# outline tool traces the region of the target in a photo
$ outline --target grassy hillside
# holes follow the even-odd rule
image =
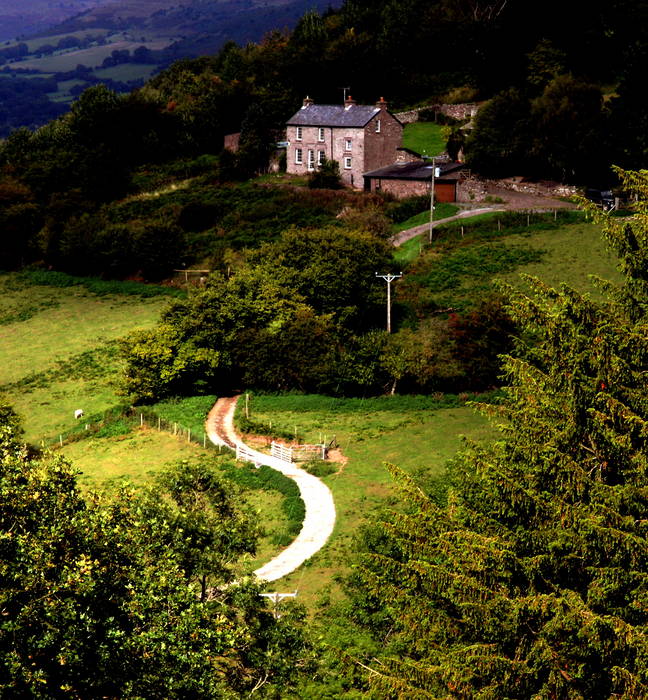
[[[556,285],[565,282],[584,292],[597,293],[592,274],[613,280],[619,279],[614,257],[607,249],[597,225],[576,219],[571,223],[553,226],[549,215],[548,228],[521,226],[498,230],[497,215],[490,215],[489,219],[480,218],[489,225],[475,235],[468,230],[469,220],[462,222],[466,225],[465,237],[461,237],[461,223],[451,224],[435,230],[436,239],[432,246],[426,246],[426,236],[409,240],[405,249],[397,254],[402,262],[410,261],[409,274],[397,287],[397,299],[411,305],[421,313],[432,308],[469,308],[495,289],[495,280],[499,279],[520,286],[520,273],[536,276],[549,284]]]
[[[443,126],[430,122],[416,122],[408,124],[404,128],[402,145],[420,154],[432,157],[440,154],[445,151],[446,141],[443,135]]]
[[[0,275],[0,389],[23,417],[28,440],[38,442],[75,427],[74,410],[81,407],[87,415],[102,412],[122,400],[117,394],[116,376],[120,366],[116,341],[132,329],[152,327],[168,298],[165,294],[147,297],[124,293],[139,289],[131,283],[112,283],[104,287],[112,292],[100,295],[101,285],[94,292],[83,286],[60,287],[34,283],[27,277],[14,273]],[[151,288],[139,285],[143,291],[150,292]]]

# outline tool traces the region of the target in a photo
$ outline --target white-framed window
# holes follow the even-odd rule
[[[351,169],[352,165],[352,158],[350,157],[345,157],[344,160],[344,168],[347,169]]]
[[[317,153],[317,165],[320,166],[324,163],[325,157],[325,151],[319,150]]]
[[[296,148],[295,151],[295,163],[298,164],[302,164],[303,162],[303,152],[301,148]]]
[[[378,133],[380,133],[381,129],[381,120],[377,118],[376,123],[375,132]]]
[[[323,142],[325,139],[325,132],[324,128],[320,127],[319,129],[318,127],[318,141]]]
[[[296,127],[296,140],[302,141],[303,129],[301,126],[297,126],[299,127]]]
[[[347,151],[351,151],[352,149],[352,139],[348,138],[346,139],[345,140],[345,150]]]
[[[315,164],[315,153],[314,151],[309,149],[308,152],[308,170],[314,170]]]

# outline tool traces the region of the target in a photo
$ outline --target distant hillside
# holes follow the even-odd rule
[[[0,41],[13,40],[49,30],[53,26],[64,21],[73,16],[111,2],[113,0],[67,0],[57,3],[47,0],[25,0],[21,3],[14,0],[0,0]]]
[[[0,92],[3,98],[0,113],[0,139],[19,126],[38,126],[59,113],[87,87],[101,82],[116,92],[128,92],[143,85],[152,74],[176,60],[214,54],[228,41],[244,44],[259,40],[273,30],[291,29],[305,12],[314,9],[323,10],[340,5],[342,0],[186,0],[181,4],[176,0],[71,0],[54,5],[50,0],[26,0],[18,11],[13,0],[0,0],[0,27],[5,38],[13,37],[0,46]]]

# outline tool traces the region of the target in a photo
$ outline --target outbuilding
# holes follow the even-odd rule
[[[435,191],[434,195],[436,200],[440,202],[457,202],[457,186],[464,164],[460,162],[437,162],[434,167],[431,160],[417,158],[410,160],[400,160],[395,163],[363,174],[365,191],[389,193],[398,198],[429,194],[433,175],[435,168],[438,173],[434,180]],[[410,151],[405,156],[409,154],[417,155]]]

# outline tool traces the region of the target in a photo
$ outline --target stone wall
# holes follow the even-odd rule
[[[240,138],[241,135],[240,132],[237,133],[226,134],[224,137],[224,148],[229,150],[233,152],[237,152],[239,150]]]
[[[371,178],[370,183],[371,192],[378,192],[388,193],[399,199],[413,196],[430,195],[430,185],[429,181],[398,179],[387,179]],[[435,183],[435,201],[440,202],[454,202],[456,195],[455,183]]]
[[[393,115],[403,124],[407,124],[417,122],[419,119],[419,115],[420,109],[415,109],[404,112],[396,113]]]
[[[457,201],[466,203],[475,202],[481,202],[485,201],[487,195],[486,184],[483,180],[473,177],[471,178],[463,178],[458,181],[457,188]]]
[[[567,197],[575,195],[578,191],[577,187],[563,184],[551,181],[527,181],[522,177],[512,177],[498,180],[491,180],[486,182],[495,186],[513,191],[537,196],[554,197]]]
[[[461,104],[436,104],[394,114],[403,124],[407,124],[419,121],[421,112],[437,112],[449,117],[462,121],[472,118],[479,109],[478,103],[465,103]]]

